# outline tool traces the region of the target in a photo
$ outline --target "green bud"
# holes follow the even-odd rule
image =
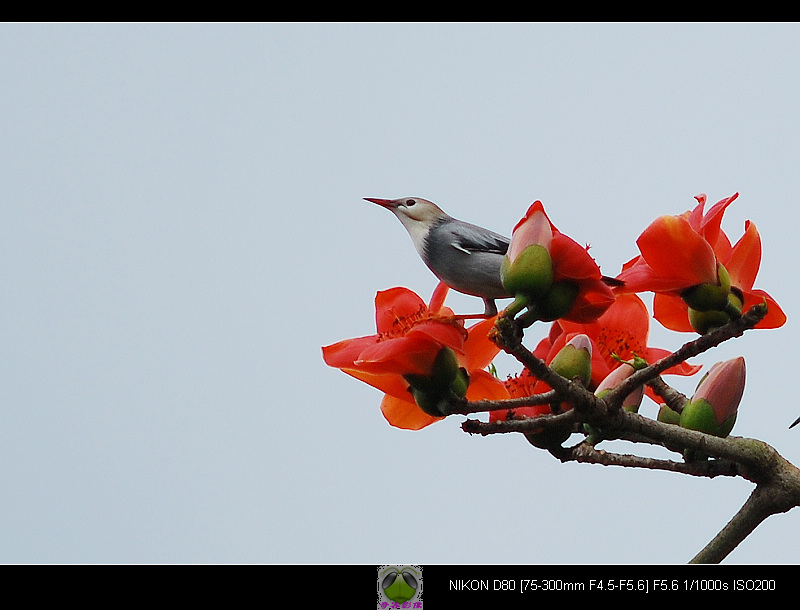
[[[434,392],[435,385],[430,377],[428,376],[417,374],[409,374],[403,374],[403,377],[409,385],[411,390],[433,394]]]
[[[501,267],[501,280],[505,289],[512,295],[521,294],[535,299],[544,294],[550,287],[553,277],[553,269],[550,254],[544,246],[537,244],[533,244],[526,247],[516,258],[512,263],[506,255],[503,260]]]
[[[700,382],[692,398],[687,404],[681,415],[681,426],[723,437],[729,434],[735,422],[738,408],[745,388],[746,374],[745,360],[742,356],[714,364]]]
[[[453,350],[445,346],[440,349],[434,361],[432,375],[432,380],[438,387],[449,387],[458,374],[459,369],[459,365],[457,357]]]
[[[591,378],[591,343],[586,335],[577,335],[558,352],[549,365],[551,369],[563,377],[570,380],[578,377],[587,387]]]
[[[732,288],[728,298],[728,303],[725,310],[732,319],[736,319],[741,316],[743,307],[743,296],[738,288]]]
[[[717,421],[711,404],[703,398],[687,402],[686,406],[680,416],[680,426],[684,428],[695,430],[720,437],[727,437],[732,429],[736,419],[736,413],[720,424]]]
[[[435,393],[431,393],[416,389],[412,385],[409,389],[416,403],[422,411],[429,415],[437,417],[442,417],[445,413],[442,407],[446,406],[447,401]]]
[[[467,391],[469,386],[469,376],[465,368],[459,368],[459,369],[457,374],[451,385],[451,390],[455,396],[461,398],[465,397]]]

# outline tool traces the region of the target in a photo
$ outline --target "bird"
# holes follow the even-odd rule
[[[453,218],[432,202],[418,197],[406,197],[397,199],[363,198],[391,211],[407,230],[420,257],[437,278],[455,291],[482,298],[486,308],[483,314],[458,315],[459,318],[490,318],[497,314],[496,299],[514,297],[503,286],[501,279],[501,265],[509,246],[509,238],[479,226]]]

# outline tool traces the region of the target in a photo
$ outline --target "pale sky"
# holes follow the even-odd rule
[[[797,176],[800,157],[800,27],[795,24],[357,24],[0,24],[2,194],[0,280],[3,287],[0,546],[1,562],[518,563],[684,563],[700,550],[740,507],[753,487],[743,479],[700,479],[666,473],[561,463],[516,435],[469,437],[456,415],[417,433],[390,428],[379,412],[380,392],[323,364],[320,346],[373,332],[375,292],[404,285],[428,299],[436,284],[397,219],[362,197],[425,196],[455,216],[507,235],[532,201],[540,199],[557,228],[586,244],[608,276],[636,254],[635,238],[658,215],[683,213],[703,191],[711,203],[739,191],[722,227],[736,240],[750,218],[761,232],[764,254],[756,287],[769,291],[790,317],[783,329],[752,332],[692,361],[704,365],[744,354],[749,378],[734,434],[762,439],[800,465],[800,429],[786,429],[800,413],[791,385],[797,374]],[[798,563],[800,510],[770,518],[728,558],[727,563]],[[662,330],[654,321],[651,344],[674,349],[694,337]],[[453,295],[447,303],[462,313],[483,308],[478,299]],[[671,378],[678,389],[691,394],[698,379]],[[547,328],[532,327],[525,342],[534,347]],[[519,370],[512,360],[498,358],[501,375]],[[642,448],[608,443],[605,449],[629,452]],[[645,403],[641,414],[655,416],[655,403]]]

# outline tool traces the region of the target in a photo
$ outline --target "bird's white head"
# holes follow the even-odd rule
[[[416,197],[406,197],[392,200],[372,198],[364,198],[368,201],[375,203],[392,211],[405,225],[406,221],[414,223],[424,223],[429,224],[445,216],[445,212],[435,204],[425,199]]]
[[[447,217],[446,213],[434,203],[425,199],[417,197],[405,197],[392,200],[373,198],[365,198],[365,200],[375,203],[391,211],[400,221],[408,231],[417,250],[421,251],[425,237],[431,227],[435,222]]]

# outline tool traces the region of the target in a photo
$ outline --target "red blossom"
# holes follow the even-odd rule
[[[694,209],[679,216],[663,216],[652,223],[637,240],[641,255],[626,263],[618,279],[626,283],[617,292],[654,292],[654,317],[667,328],[688,333],[694,331],[689,319],[689,307],[680,295],[687,289],[702,284],[716,284],[719,280],[717,271],[719,263],[726,269],[730,279],[732,293],[741,298],[743,311],[765,301],[768,307],[768,314],[757,324],[755,328],[778,328],[786,322],[786,316],[775,300],[767,293],[753,287],[761,260],[761,240],[755,224],[748,220],[742,237],[733,246],[720,225],[726,208],[738,197],[738,193],[721,200],[704,213],[705,195],[696,196],[698,203]]]
[[[437,287],[429,305],[407,288],[398,287],[377,293],[375,301],[377,334],[346,340],[322,348],[324,361],[328,364],[384,392],[381,411],[392,426],[417,430],[441,419],[424,413],[417,405],[408,390],[409,385],[402,375],[410,374],[429,375],[440,348],[446,347],[453,350],[461,366],[465,368],[471,377],[466,399],[501,399],[509,397],[501,382],[484,370],[500,350],[488,338],[488,333],[494,322],[494,318],[482,321],[465,331],[462,322],[455,319],[451,310],[443,306],[449,288],[441,282]]]

